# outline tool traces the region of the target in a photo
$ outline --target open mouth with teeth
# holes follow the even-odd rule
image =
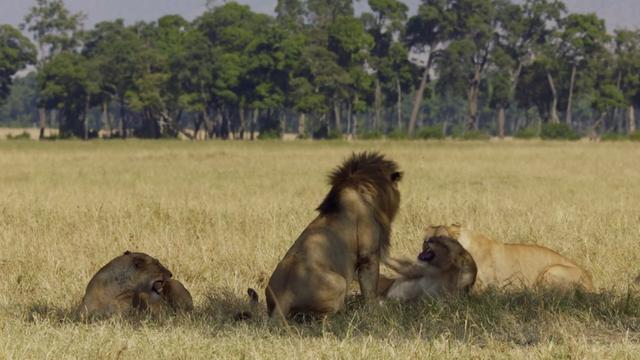
[[[159,295],[161,295],[163,291],[163,289],[165,282],[162,280],[157,280],[152,283],[152,290]]]
[[[425,262],[428,262],[432,260],[435,256],[435,254],[433,250],[429,249],[427,249],[418,255],[418,260]]]

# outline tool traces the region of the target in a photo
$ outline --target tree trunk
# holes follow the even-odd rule
[[[373,132],[377,131],[380,125],[381,121],[382,96],[380,81],[376,77],[375,84],[375,88],[374,111],[374,115]]]
[[[422,77],[420,84],[416,92],[414,100],[413,107],[409,124],[408,132],[408,136],[412,139],[415,135],[415,131],[417,119],[422,106],[422,101],[424,96],[424,92],[429,81],[429,76],[430,66],[427,66],[424,71]]]
[[[193,140],[198,140],[198,136],[200,129],[201,126],[204,121],[202,113],[196,115],[194,119],[194,129]]]
[[[120,98],[120,105],[121,125],[121,138],[126,139],[127,136],[126,131],[127,131],[126,124],[126,120],[125,118],[126,114],[126,110],[124,104],[124,98]]]
[[[298,116],[298,128],[297,133],[298,138],[304,138],[305,136],[305,127],[306,115],[304,112],[300,112]]]
[[[204,108],[202,111],[203,120],[203,124],[205,132],[205,138],[210,140],[214,138],[215,137],[216,129],[215,123],[211,121],[211,120],[209,116],[208,109]]]
[[[240,140],[244,140],[245,125],[245,111],[244,107],[240,105],[238,108],[239,116],[239,138]]]
[[[88,115],[90,108],[90,101],[88,97],[85,102],[85,107],[83,117],[84,137],[85,141],[89,139],[88,117]]]
[[[607,113],[606,111],[603,111],[600,115],[598,119],[592,126],[590,133],[590,139],[593,140],[598,140],[599,138],[597,131],[599,127],[603,124]]]
[[[103,103],[103,115],[105,122],[106,126],[108,127],[109,135],[110,139],[113,135],[113,126],[110,115],[109,110],[109,104],[106,100]]]
[[[256,125],[259,115],[259,109],[254,109],[253,112],[251,120],[250,131],[250,139],[252,142],[255,138],[255,133]]]
[[[635,108],[633,104],[628,107],[628,132],[630,135],[635,133],[636,131],[636,125]]]
[[[572,107],[574,88],[575,84],[576,72],[576,68],[575,64],[572,68],[569,93],[568,101],[567,105],[565,121],[567,125],[571,127],[572,123]]]
[[[478,117],[478,102],[481,70],[480,66],[476,65],[476,67],[473,79],[470,81],[467,96],[468,106],[467,123],[464,130],[479,130]]]
[[[357,117],[357,113],[354,112],[352,115],[351,135],[352,140],[357,138],[357,121],[358,121]],[[359,98],[358,94],[356,94],[354,103],[357,105],[359,102]]]
[[[403,125],[402,100],[402,90],[401,86],[400,81],[399,79],[396,79],[397,97],[397,125],[398,131],[402,131]]]
[[[341,117],[340,109],[340,105],[338,101],[334,102],[334,114],[335,126],[335,130],[338,134],[342,134]]]
[[[348,140],[349,139],[351,139],[351,133],[353,117],[353,106],[351,101],[347,101],[347,127],[346,132]]]
[[[281,109],[279,112],[279,127],[280,138],[283,139],[285,138],[286,128],[286,111]]]
[[[552,75],[547,70],[547,77],[549,86],[552,93],[552,101],[550,109],[549,118],[549,122],[553,124],[559,124],[560,122],[557,112],[558,95],[554,81]]]
[[[504,139],[505,133],[505,111],[504,106],[500,106],[498,109],[498,135],[500,139]]]
[[[42,140],[45,138],[46,118],[46,112],[44,108],[38,108],[39,118],[40,131],[39,135],[39,139]]]

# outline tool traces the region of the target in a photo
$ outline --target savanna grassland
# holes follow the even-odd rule
[[[329,358],[561,358],[640,358],[640,291],[629,284],[640,271],[640,146],[631,143],[455,142],[193,142],[165,141],[56,142],[0,141],[0,358],[131,358],[264,358],[268,359]],[[315,216],[314,210],[328,190],[326,174],[354,150],[380,150],[398,162],[404,171],[401,210],[393,226],[393,255],[415,257],[421,246],[421,234],[428,224],[459,222],[502,241],[544,244],[575,260],[593,274],[597,294],[516,293],[489,292],[464,298],[406,304],[389,303],[371,308],[350,300],[348,310],[325,321],[279,328],[266,321],[263,294],[266,279],[295,238]],[[73,313],[91,276],[105,263],[126,250],[144,251],[158,258],[190,289],[197,309],[191,314],[157,319],[145,317],[81,323]],[[260,288],[261,307],[252,309],[245,295],[247,287]],[[248,322],[233,321],[235,312],[251,309],[256,317]]]

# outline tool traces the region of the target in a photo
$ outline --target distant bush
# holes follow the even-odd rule
[[[389,139],[396,140],[403,140],[407,138],[407,133],[401,130],[397,129],[387,135],[388,140]]]
[[[629,140],[630,137],[627,135],[613,132],[609,132],[602,135],[601,138],[602,141],[620,141]]]
[[[569,126],[565,124],[559,123],[561,124],[544,124],[542,127],[540,137],[544,140],[579,140],[580,136]]]
[[[380,132],[376,130],[377,131],[367,131],[360,134],[359,133],[359,138],[363,140],[374,140],[381,139],[383,138],[383,134]]]
[[[421,127],[417,133],[416,137],[420,139],[444,139],[444,136],[445,137],[443,133],[442,126],[438,125],[433,125],[435,126],[425,126]]]
[[[538,132],[536,128],[530,127],[526,127],[528,128],[523,128],[518,131],[514,136],[519,139],[532,139],[538,137]]]
[[[634,133],[629,135],[629,139],[632,141],[636,141],[640,142],[640,132],[636,132]]]
[[[15,135],[11,134],[7,134],[6,137],[7,140],[29,140],[31,139],[31,135],[27,131],[23,131],[22,133]]]
[[[492,137],[488,133],[481,131],[468,131],[463,134],[462,139],[465,140],[488,140]]]
[[[265,130],[267,131],[260,132],[258,136],[259,141],[260,140],[276,140],[281,138],[280,133],[276,130]]]
[[[339,140],[343,139],[343,134],[340,132],[333,129],[328,132],[326,139],[331,140]]]

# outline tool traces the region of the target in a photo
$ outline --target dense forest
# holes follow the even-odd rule
[[[42,138],[46,127],[58,127],[58,137],[117,137],[219,139],[281,138],[286,132],[312,138],[443,137],[481,138],[493,136],[590,138],[636,136],[635,110],[640,104],[640,31],[620,29],[609,31],[597,14],[570,14],[561,0],[423,0],[414,15],[401,0],[368,0],[369,11],[356,15],[352,0],[279,0],[273,16],[254,12],[246,5],[210,1],[206,12],[190,22],[175,14],[157,20],[126,25],[121,19],[99,23],[89,30],[83,28],[84,14],[69,12],[62,0],[36,0],[19,29],[0,24],[0,126],[38,126]]]

